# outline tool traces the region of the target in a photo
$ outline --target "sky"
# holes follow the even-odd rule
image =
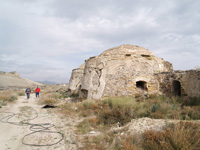
[[[194,69],[200,66],[200,0],[105,0],[0,0],[0,71],[10,72],[17,71],[21,77],[37,81],[50,81],[58,83],[68,83],[70,78],[72,69],[79,67],[87,59],[92,56],[96,56],[110,48],[125,44],[137,45],[150,50],[153,54],[166,60],[172,63],[175,70],[185,70]]]

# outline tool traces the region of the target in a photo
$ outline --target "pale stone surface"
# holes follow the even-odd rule
[[[140,119],[136,119],[130,120],[132,121],[125,126],[128,128],[128,132],[132,134],[132,135],[135,134],[141,134],[146,131],[151,130],[156,131],[160,131],[164,128],[165,128],[168,122],[166,120],[160,119],[143,118],[142,118],[138,118]]]
[[[81,83],[83,75],[83,71],[85,67],[85,64],[83,64],[78,68],[73,70],[72,73],[69,84],[69,90],[70,88],[69,92],[70,96],[72,94],[77,94],[80,88]]]
[[[74,91],[78,90],[81,98],[94,99],[99,99],[103,97],[110,96],[121,96],[132,95],[140,92],[137,87],[136,82],[141,81],[146,91],[148,88],[148,93],[153,93],[158,92],[158,81],[154,79],[153,73],[156,73],[166,71],[173,71],[172,64],[162,59],[155,56],[148,50],[138,46],[128,45],[123,45],[107,50],[98,56],[92,57],[86,61],[83,75],[80,72],[80,68],[73,70],[72,75],[70,81],[70,90]]]
[[[138,46],[128,45],[120,45],[122,46],[115,47],[105,51],[98,56],[92,57],[85,61],[85,66],[83,65],[77,69],[73,69],[70,81],[70,85],[69,90],[71,93],[79,93],[79,98],[94,99],[101,99],[102,97],[117,96],[124,96],[140,94],[144,95],[153,94],[163,94],[179,96],[183,95],[192,96],[200,96],[200,71],[195,70],[181,71],[174,71],[171,63],[165,61],[161,58],[155,56],[148,50],[144,48]]]

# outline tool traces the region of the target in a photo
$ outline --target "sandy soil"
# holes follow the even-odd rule
[[[49,109],[42,109],[42,106],[37,104],[38,99],[35,98],[35,95],[32,94],[30,99],[28,101],[25,96],[20,96],[18,100],[15,103],[9,104],[0,109],[0,120],[1,118],[0,127],[0,149],[3,150],[74,150],[78,149],[76,140],[76,136],[73,131],[74,131],[74,123],[76,123],[76,120],[72,118],[65,118],[61,119],[61,117],[55,116],[58,114],[53,113],[49,113]],[[24,144],[41,145],[50,145],[55,143],[62,139],[62,135],[56,132],[61,132],[64,136],[63,140],[57,144],[50,146],[30,146]],[[8,120],[10,122],[15,122],[14,124],[6,123],[7,117],[5,117],[13,113],[17,114]],[[43,130],[42,127],[48,127],[52,126],[46,123],[54,124],[55,126],[50,128],[44,131],[48,132],[40,131],[42,132],[36,132],[39,130]],[[31,132],[30,127],[34,124],[47,124],[42,126],[33,126]],[[19,122],[23,122],[23,124],[19,124]],[[38,114],[38,118],[35,118],[37,115]],[[26,120],[28,119],[34,119],[32,120]],[[56,133],[48,133],[50,132],[54,132]]]

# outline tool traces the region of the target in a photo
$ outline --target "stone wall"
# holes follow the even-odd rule
[[[158,81],[160,86],[160,91],[164,94],[173,96],[192,96],[190,97],[200,96],[200,71],[192,70],[188,70],[186,71],[177,71],[161,73],[155,75],[155,77]]]
[[[79,92],[79,90],[80,88],[83,75],[83,71],[84,71],[85,64],[81,65],[79,68],[72,70],[71,78],[70,78],[68,94],[70,95],[74,94],[78,94]]]

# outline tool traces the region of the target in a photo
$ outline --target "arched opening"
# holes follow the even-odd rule
[[[181,85],[179,81],[175,80],[172,82],[172,91],[174,96],[181,96]]]
[[[136,83],[136,87],[143,90],[147,90],[147,82],[143,81],[137,81]]]
[[[80,97],[86,99],[87,99],[88,95],[88,90],[82,89],[81,88]]]

